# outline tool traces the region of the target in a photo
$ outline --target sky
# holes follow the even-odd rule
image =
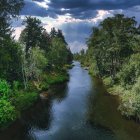
[[[17,21],[17,19],[13,22],[13,26],[15,30],[15,38],[18,39],[21,32],[25,27],[22,25],[22,21],[24,20],[26,16],[32,16],[36,17],[42,21],[42,24],[47,31],[50,32],[51,28],[54,27],[57,29],[61,29],[72,52],[74,53],[78,52],[82,49],[87,49],[86,42],[86,41],[91,33],[93,25],[94,26],[98,26],[99,23],[104,19],[108,17],[112,17],[115,14],[123,14],[126,16],[132,17],[135,16],[139,24],[140,22],[140,0],[23,0],[25,1],[25,5],[21,11],[20,13],[20,17]]]

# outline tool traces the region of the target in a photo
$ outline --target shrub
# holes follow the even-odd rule
[[[10,91],[10,86],[7,82],[6,80],[1,80],[0,78],[0,98],[8,98],[10,95],[11,89]]]
[[[89,67],[89,73],[94,76],[95,76],[99,75],[99,71],[96,63],[94,60],[94,63],[93,61]]]
[[[123,64],[122,70],[119,72],[118,76],[119,74],[120,83],[121,81],[122,86],[129,87],[131,88],[131,84],[132,85],[136,82],[137,78],[140,74],[140,56],[139,54],[136,54],[132,55],[129,61],[129,62],[124,65]]]
[[[124,93],[121,97],[121,101],[120,105],[118,109],[121,111],[122,115],[129,117],[135,117],[139,119],[140,119],[140,95],[139,95],[135,93],[129,92],[131,91],[126,91],[125,94]]]
[[[140,95],[140,76],[137,80],[137,81],[134,85],[132,89],[132,93],[133,92]]]
[[[105,77],[104,76],[103,81],[106,87],[112,87],[112,78],[110,77]]]
[[[0,128],[7,127],[10,123],[16,119],[17,115],[17,113],[14,106],[10,105],[12,104],[6,100],[2,99],[0,99]]]
[[[38,94],[33,92],[31,93],[24,93],[20,92],[22,93],[17,93],[13,99],[12,98],[12,103],[16,108],[18,111],[26,110],[28,108],[35,103],[35,102],[38,98]]]

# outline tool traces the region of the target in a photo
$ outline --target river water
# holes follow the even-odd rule
[[[38,102],[34,107],[22,115],[21,119],[18,121],[8,129],[2,133],[0,133],[0,140],[123,140],[123,136],[118,139],[116,131],[109,126],[104,123],[99,124],[100,119],[98,120],[99,117],[104,118],[104,116],[97,116],[101,113],[97,113],[93,112],[96,110],[93,103],[96,96],[100,90],[100,86],[99,88],[95,87],[96,85],[91,78],[87,71],[81,67],[79,62],[74,62],[74,66],[70,71],[69,69],[70,80],[64,85],[59,86],[54,88],[52,91],[54,95],[51,99],[43,99]],[[122,134],[124,130],[119,133]]]

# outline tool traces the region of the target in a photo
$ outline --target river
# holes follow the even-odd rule
[[[93,80],[89,74],[87,70],[85,70],[81,67],[79,62],[74,62],[74,67],[69,71],[70,79],[66,84],[59,86],[55,87],[52,91],[54,95],[49,99],[43,99],[38,102],[35,106],[22,115],[22,117],[9,128],[0,134],[0,140],[129,140],[128,138],[132,139],[130,140],[140,139],[140,129],[139,125],[132,121],[127,120],[124,118],[122,118],[118,111],[114,111],[114,115],[111,114],[115,109],[117,103],[114,103],[118,100],[106,95],[105,94],[104,98],[99,98],[98,94],[104,93],[105,91],[101,83],[97,80]],[[131,128],[130,131],[125,130],[125,124],[129,128]],[[109,118],[114,117],[114,120]],[[108,104],[112,102],[112,105]],[[119,125],[122,124],[122,126]]]

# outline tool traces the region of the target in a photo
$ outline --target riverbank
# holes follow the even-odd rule
[[[90,99],[91,105],[90,103],[89,110],[90,114],[88,114],[90,122],[97,125],[100,125],[109,129],[116,135],[117,140],[139,140],[140,136],[140,127],[139,123],[135,123],[133,120],[127,119],[121,115],[120,111],[118,109],[119,104],[120,100],[118,96],[116,95],[112,95],[107,92],[106,88],[103,83],[101,79],[95,78],[93,79],[94,83],[94,87],[96,87],[95,91],[96,91],[97,94],[91,94]]]
[[[46,91],[44,97],[47,96],[49,96],[48,97],[53,95],[54,94],[50,92],[52,87],[55,85],[60,84],[62,84],[68,81],[69,79],[69,75],[67,74],[67,70],[64,71],[66,72],[61,73],[55,72],[47,74],[45,74],[45,78],[40,82],[30,81],[28,90],[25,90],[27,91],[18,88],[18,84],[16,90],[12,90],[11,86],[5,81],[1,82],[1,84],[0,84],[3,89],[2,84],[4,85],[5,82],[5,87],[7,87],[7,94],[12,94],[12,96],[11,97],[3,96],[4,97],[0,99],[0,121],[0,131],[2,131],[9,127],[12,124],[18,119],[19,119],[22,113],[30,108],[38,101],[40,97],[39,94],[42,93],[43,93],[43,91]],[[66,69],[71,68],[71,67],[66,66]],[[40,95],[42,96],[44,94]]]
[[[117,109],[121,112],[122,115],[129,119],[136,120],[134,121],[139,122],[140,120],[140,98],[139,94],[140,90],[139,91],[140,84],[139,79],[134,83],[136,84],[123,86],[122,85],[120,82],[115,82],[117,83],[112,84],[112,81],[110,77],[106,77],[102,79],[104,80],[103,81],[106,87],[109,94],[112,95],[117,95],[119,99],[119,104]]]
[[[106,74],[104,76],[100,76],[101,77],[106,88],[109,94],[113,96],[118,96],[119,99],[118,104],[117,110],[119,110],[122,115],[128,119],[131,119],[135,121],[136,122],[140,122],[140,86],[139,69],[139,65],[140,59],[139,54],[136,54],[131,56],[130,60],[128,60],[128,63],[124,64],[123,65],[117,73],[115,78],[114,79],[110,76]],[[92,62],[92,64],[86,63],[86,61],[82,62],[81,62],[83,67],[88,67],[89,74],[94,77],[95,77],[98,75],[99,75],[99,70],[96,65],[95,62]]]

